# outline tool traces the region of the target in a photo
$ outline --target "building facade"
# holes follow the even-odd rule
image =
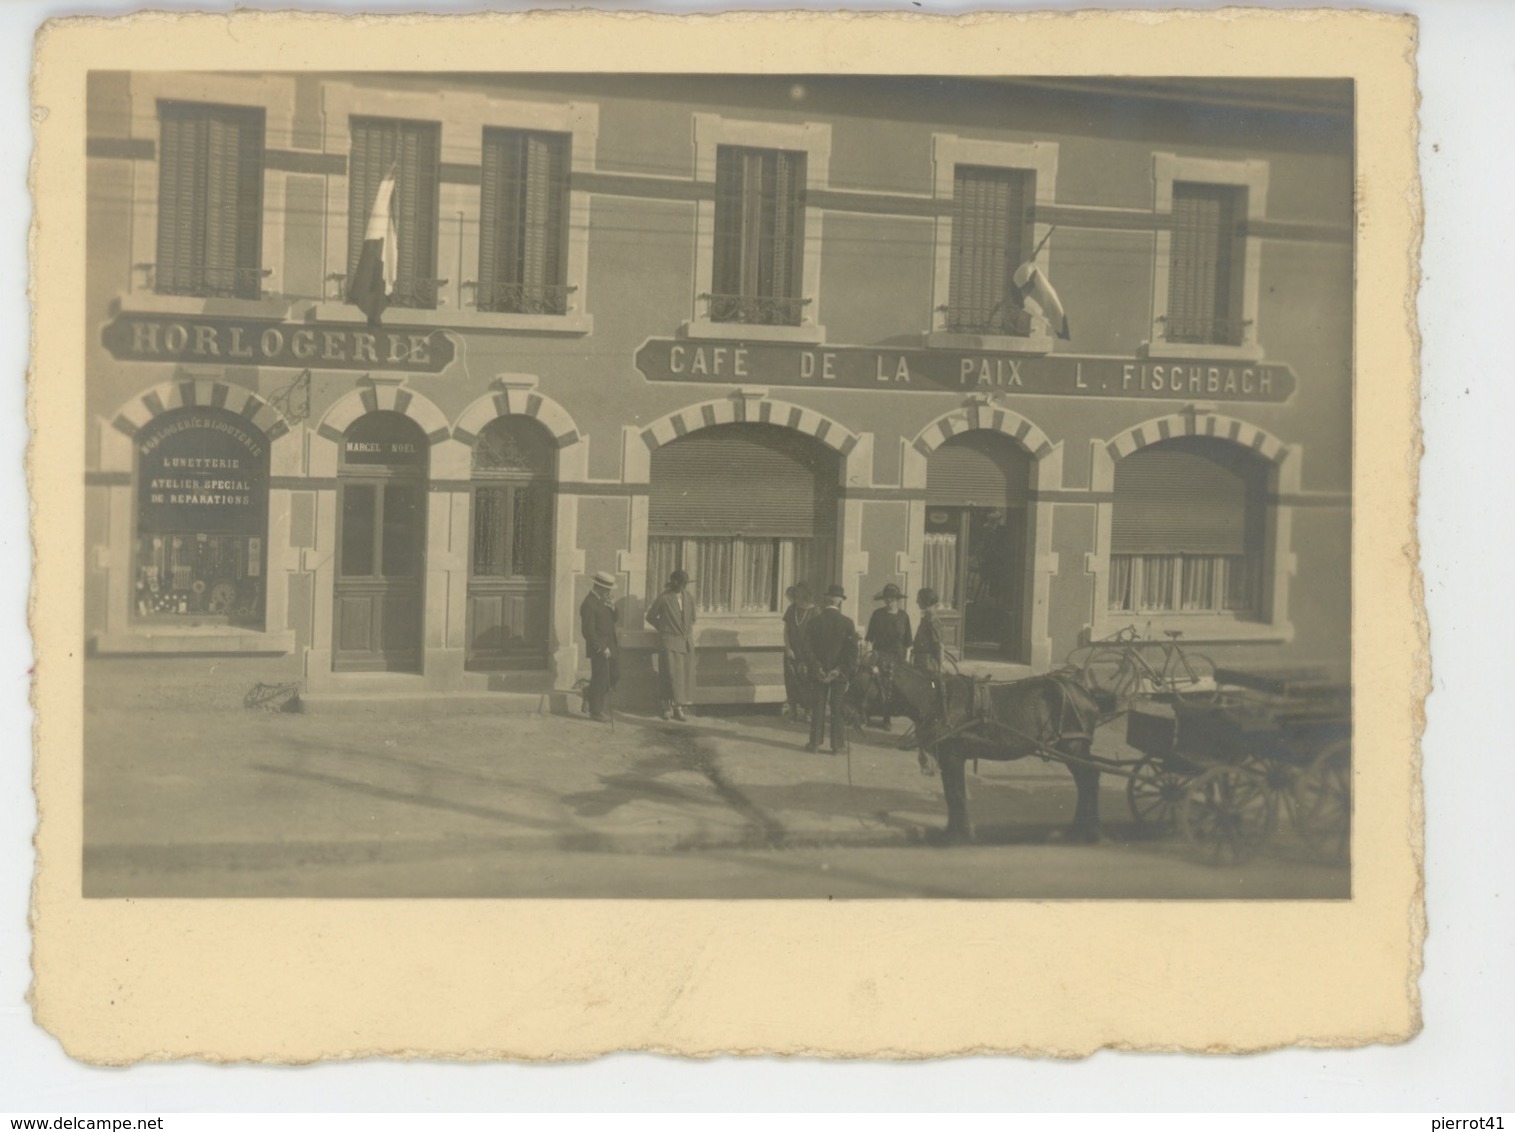
[[[92,656],[123,664],[143,655],[240,657],[318,690],[569,689],[586,670],[576,613],[595,571],[617,576],[629,696],[651,695],[653,639],[642,613],[674,567],[696,578],[698,699],[709,703],[782,700],[782,614],[789,585],[842,583],[849,612],[864,619],[884,584],[937,589],[954,649],[989,672],[1043,672],[1080,645],[1134,624],[1146,635],[1177,630],[1220,662],[1346,664],[1350,625],[1353,159],[1349,84],[1045,82],[821,77],[262,75],[96,72],[89,83],[87,625]],[[346,300],[381,180],[394,176],[395,291],[377,326]]]

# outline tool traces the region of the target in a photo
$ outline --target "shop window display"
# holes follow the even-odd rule
[[[215,409],[188,409],[158,417],[137,436],[138,484],[133,609],[139,619],[262,626],[264,612],[268,466],[268,440],[244,418]]]

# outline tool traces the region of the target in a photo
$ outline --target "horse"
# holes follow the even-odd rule
[[[1034,754],[1052,758],[1051,751],[1063,756],[1077,788],[1077,800],[1070,837],[1091,844],[1099,839],[1098,800],[1100,769],[1089,761],[1094,728],[1101,719],[1097,703],[1082,684],[1066,674],[1048,674],[1006,683],[987,683],[966,675],[929,672],[908,664],[895,664],[888,676],[894,699],[914,723],[922,751],[933,753],[939,765],[948,815],[946,839],[954,844],[971,840],[964,766],[969,759],[1008,761]]]

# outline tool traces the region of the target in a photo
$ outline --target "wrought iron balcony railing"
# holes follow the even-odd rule
[[[737,323],[753,325],[797,326],[801,324],[804,309],[812,301],[808,298],[793,298],[705,293],[698,298],[707,303],[708,315],[711,322]]]
[[[1243,343],[1247,326],[1251,325],[1250,320],[1178,318],[1163,317],[1156,320],[1163,328],[1163,339],[1170,343],[1237,346]]]
[[[208,298],[230,298],[256,300],[263,298],[262,280],[272,274],[272,270],[258,267],[228,268],[196,267],[175,269],[167,272],[159,270],[158,264],[143,264],[138,266],[146,270],[150,288],[161,294]]]
[[[471,285],[476,288],[476,306],[479,311],[536,315],[567,315],[569,308],[568,297],[577,290],[577,286],[516,283],[499,283],[480,282]]]
[[[948,305],[936,308],[943,317],[943,328],[946,332],[992,336],[1027,337],[1032,333],[1032,318],[1026,311],[1003,304],[987,312],[983,307],[957,307]]]

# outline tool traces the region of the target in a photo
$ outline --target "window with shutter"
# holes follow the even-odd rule
[[[809,300],[801,295],[803,256],[806,154],[799,152],[718,145],[717,149],[715,219],[712,293],[706,297],[711,321],[797,326]]]
[[[1013,274],[1031,250],[1032,203],[1035,198],[1035,171],[960,165],[955,167],[950,281],[945,327],[953,332],[1021,336],[1029,334],[1031,321],[1022,308],[1022,297],[1013,283]]]
[[[263,109],[161,100],[158,229],[155,287],[160,293],[209,297],[260,298],[262,290],[261,252],[264,115]]]
[[[1111,564],[1108,603],[1112,611],[1258,613],[1262,584],[1267,468],[1262,459],[1229,442],[1203,437],[1185,437],[1165,441],[1139,450],[1116,464],[1111,533]]]
[[[390,303],[394,306],[433,310],[438,304],[437,254],[439,209],[440,131],[439,123],[355,116],[350,119],[352,148],[349,164],[349,235],[348,276],[354,274],[362,249],[367,224],[381,181],[392,166],[396,170],[394,209],[398,239],[396,285]]]
[[[1241,223],[1246,214],[1246,187],[1192,182],[1174,182],[1168,304],[1164,328],[1167,342],[1236,345],[1243,341],[1242,271],[1245,259]]]
[[[477,305],[481,311],[566,315],[571,287],[566,285],[568,182],[571,135],[488,128],[484,130],[481,196],[480,260]]]
[[[776,426],[760,424],[733,424],[704,429],[660,448],[652,454],[649,511],[648,599],[655,597],[671,570],[682,567],[694,578],[690,586],[704,612],[763,613],[780,610],[782,595],[791,584],[804,580],[817,594],[829,583],[836,525],[839,467],[836,454],[813,439]]]

